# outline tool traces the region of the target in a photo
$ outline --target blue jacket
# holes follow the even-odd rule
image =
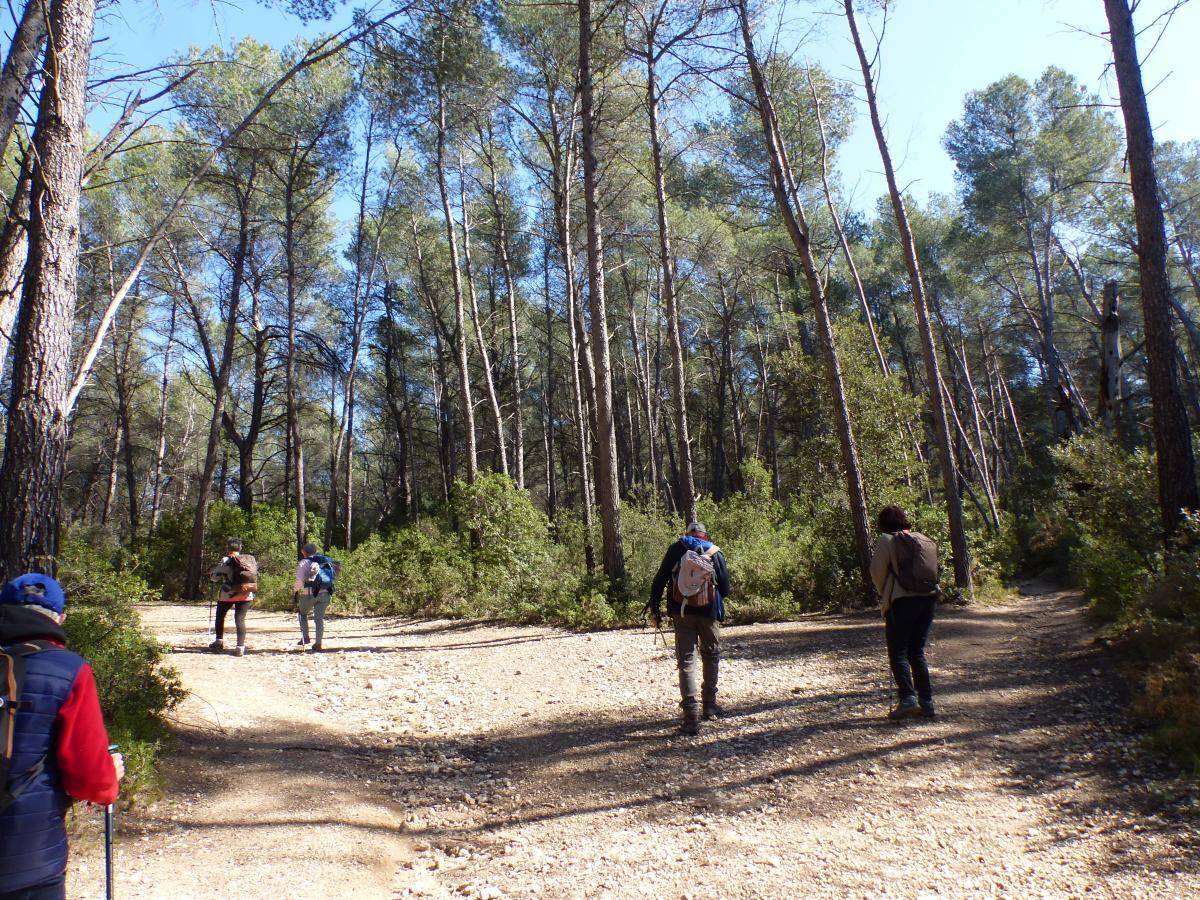
[[[681,560],[689,549],[702,554],[714,546],[711,542],[686,534],[669,547],[653,582],[648,608],[658,612],[661,608],[663,594],[673,578]],[[731,588],[727,563],[722,552],[718,551],[713,560],[717,596],[714,603],[701,607],[689,607],[687,614],[723,620],[725,616],[724,599],[729,596]],[[672,595],[668,593],[667,610],[670,615],[679,615],[681,608]]]
[[[26,657],[26,672],[20,698],[32,705],[19,711],[15,722],[13,754],[10,777],[19,777],[45,758],[45,769],[0,816],[0,893],[19,890],[53,880],[65,873],[68,856],[65,814],[72,802],[62,786],[54,751],[58,716],[85,661],[73,652],[55,647]],[[26,639],[0,627],[0,644],[18,643]],[[41,619],[43,634],[50,630],[44,626],[48,621],[38,613],[30,613]]]

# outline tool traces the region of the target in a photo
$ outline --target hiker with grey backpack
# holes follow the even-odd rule
[[[296,573],[294,588],[294,601],[300,629],[300,639],[296,645],[302,649],[307,647],[310,652],[321,652],[323,648],[324,620],[326,611],[332,599],[336,577],[340,568],[336,561],[320,552],[316,544],[311,542],[304,545]],[[309,619],[310,613],[314,618],[315,641],[310,644]]]
[[[705,526],[699,522],[689,524],[686,534],[668,548],[653,583],[646,611],[656,627],[660,627],[662,616],[661,608],[663,593],[670,587],[666,608],[673,625],[683,717],[681,729],[684,734],[698,735],[701,721],[721,717],[722,711],[717,702],[717,690],[720,654],[720,624],[725,615],[724,602],[730,591],[729,573],[724,554],[710,540]],[[702,661],[702,682],[698,675],[696,661],[697,649]]]
[[[931,538],[912,529],[906,513],[899,506],[889,506],[880,511],[877,524],[880,535],[874,550],[870,570],[883,612],[889,662],[898,693],[898,703],[889,713],[889,718],[896,721],[912,717],[933,717],[936,712],[925,651],[939,594],[938,546]]]

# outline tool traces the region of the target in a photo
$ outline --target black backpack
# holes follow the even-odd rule
[[[902,588],[912,594],[921,595],[935,594],[939,592],[939,571],[938,546],[932,539],[918,532],[895,532],[893,541],[896,580]]]
[[[13,803],[43,771],[46,761],[44,757],[28,770],[15,776],[11,772],[17,713],[22,709],[28,708],[29,703],[21,699],[26,669],[26,658],[55,645],[42,641],[30,641],[0,648],[0,814]]]

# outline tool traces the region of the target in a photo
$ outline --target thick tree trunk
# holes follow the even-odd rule
[[[1171,286],[1168,273],[1165,223],[1154,160],[1154,141],[1136,47],[1136,33],[1128,0],[1104,0],[1128,145],[1128,158],[1137,229],[1137,243],[1149,385],[1153,406],[1153,424],[1157,457],[1159,496],[1164,536],[1169,542],[1178,528],[1184,512],[1200,507],[1191,432],[1178,381],[1175,341],[1171,323]]]
[[[71,383],[71,339],[75,313],[80,236],[80,184],[86,137],[85,114],[87,81],[93,33],[95,0],[51,0],[48,15],[53,30],[33,145],[35,158],[31,187],[28,261],[25,272],[14,357],[11,398],[8,409],[4,458],[0,471],[0,580],[8,579],[39,564],[53,571],[57,552],[62,479],[66,460],[68,433],[66,402]]]
[[[604,570],[609,579],[616,581],[624,577],[624,558],[622,542],[612,384],[605,291],[603,245],[599,214],[599,174],[595,146],[596,117],[592,55],[593,20],[591,0],[578,0],[580,57],[579,56],[585,213],[587,228],[587,258],[592,355],[595,369],[596,459],[596,491],[602,527]]]
[[[929,403],[932,412],[938,446],[952,550],[956,586],[962,591],[969,593],[971,589],[970,560],[949,420],[944,393],[938,388],[941,383],[940,368],[915,244],[879,114],[873,74],[857,25],[852,0],[844,0],[844,8],[861,68],[871,120],[889,189],[890,198],[909,275],[912,297],[929,385]]]
[[[780,135],[773,103],[766,80],[754,48],[746,0],[738,0],[738,11],[744,49],[756,96],[765,145],[771,169],[771,185],[778,209],[801,263],[816,316],[822,353],[834,411],[846,482],[856,548],[865,597],[871,601],[875,593],[870,575],[871,546],[865,492],[863,487],[857,449],[848,410],[843,379],[822,283],[810,243],[808,223],[799,204],[795,182]]]

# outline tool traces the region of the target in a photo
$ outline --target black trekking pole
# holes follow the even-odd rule
[[[104,816],[106,871],[106,900],[114,900],[115,895],[114,876],[114,821],[115,815],[114,804],[110,803],[105,806]],[[110,754],[117,752],[119,746],[111,743],[108,748]]]
[[[208,620],[208,635],[215,636],[214,622],[213,617],[214,602],[218,591],[218,586],[215,582],[211,587],[209,593]]]

